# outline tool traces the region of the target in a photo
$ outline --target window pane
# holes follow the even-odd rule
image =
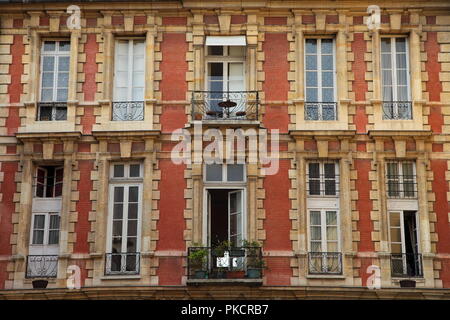
[[[321,240],[321,227],[319,226],[311,226],[311,236],[310,234],[311,240]]]
[[[406,38],[396,38],[395,44],[396,48],[396,52],[406,52]]]
[[[212,80],[218,80],[222,79],[223,75],[223,63],[210,63],[209,66],[209,76],[210,76]]]
[[[322,54],[332,54],[333,50],[333,40],[331,39],[322,39],[321,42],[322,46],[321,48]]]
[[[331,225],[337,225],[337,215],[336,211],[326,211],[326,224],[330,226]]]
[[[54,80],[54,73],[50,72],[44,72],[42,76],[42,87],[53,88]]]
[[[230,165],[227,165],[227,180],[230,181],[243,181],[244,179],[244,166],[241,164],[234,164]]]
[[[119,204],[114,204],[113,209],[113,219],[122,219],[123,215],[123,204],[121,203]]]
[[[331,55],[322,55],[322,70],[333,70],[333,56]]]
[[[116,177],[124,177],[124,165],[114,165],[114,171],[113,176]]]
[[[324,167],[325,178],[335,178],[335,164],[333,163],[326,163],[325,162]]]
[[[68,90],[66,89],[58,89],[57,92],[57,101],[67,101],[68,97]]]
[[[129,202],[138,202],[138,192],[139,188],[135,186],[131,187],[129,187]]]
[[[390,234],[391,236],[391,242],[401,242],[401,235],[400,228],[391,228]]]
[[[229,56],[238,57],[244,57],[245,55],[245,46],[229,46]]]
[[[317,56],[313,55],[307,55],[306,58],[306,70],[317,70]]]
[[[59,229],[60,219],[59,215],[50,215],[49,228],[50,229]]]
[[[334,85],[333,72],[322,72],[322,86],[325,87],[333,87]]]
[[[338,240],[337,231],[337,227],[333,226],[334,227],[327,227],[327,240],[332,240],[336,241]]]
[[[220,164],[208,164],[210,165],[206,165],[206,181],[222,181],[222,165]]]
[[[131,164],[130,167],[130,172],[129,176],[132,177],[140,177],[140,166],[141,168],[140,164]]]
[[[391,51],[390,46],[391,42],[390,38],[382,38],[381,41],[381,51],[384,52],[389,52]]]
[[[49,51],[55,51],[56,46],[56,42],[54,41],[45,41],[44,44],[44,52]]]
[[[309,177],[312,178],[319,178],[320,176],[320,174],[319,163],[309,163]]]
[[[124,187],[115,187],[114,190],[114,202],[123,202],[124,194]]]
[[[137,250],[137,238],[135,237],[128,237],[127,240],[127,252],[136,252]]]
[[[117,220],[119,221],[113,221],[113,236],[121,236],[122,234],[122,220]]]
[[[311,87],[317,87],[318,83],[317,82],[318,78],[317,76],[317,72],[306,72],[306,86]]]
[[[69,73],[67,72],[62,72],[58,73],[58,79],[57,83],[58,87],[63,88],[67,88],[68,86]]]
[[[317,51],[317,40],[315,39],[306,39],[306,53],[316,53]]]
[[[69,71],[69,67],[70,57],[62,56],[64,57],[59,57],[58,62],[58,71]]]
[[[219,56],[223,55],[223,46],[208,46],[208,54],[211,55],[219,55]]]
[[[392,227],[396,227],[400,228],[401,224],[400,223],[400,213],[398,212],[391,212],[390,215],[390,226]]]
[[[59,51],[70,51],[70,41],[60,41],[59,44]]]
[[[55,56],[44,56],[43,59],[43,66],[42,70],[43,72],[54,71]]]
[[[35,215],[34,220],[34,229],[44,229],[45,225],[45,215]]]
[[[320,211],[310,211],[310,224],[313,225],[321,225],[321,215]]]
[[[48,244],[51,245],[58,244],[59,242],[59,230],[51,230],[49,231],[49,235]]]
[[[137,220],[128,220],[128,226],[127,235],[130,236],[136,236],[137,234]]]
[[[33,233],[33,237],[32,244],[43,244],[44,235],[44,231],[42,230],[34,230]]]
[[[306,91],[306,101],[311,102],[318,102],[318,89],[316,88],[307,88]]]
[[[334,96],[334,89],[330,88],[323,88],[322,91],[322,101],[325,102],[333,102],[335,101]]]
[[[137,219],[138,213],[138,203],[130,203],[128,206],[128,219]]]

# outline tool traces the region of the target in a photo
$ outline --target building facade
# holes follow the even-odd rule
[[[0,7],[0,297],[48,297],[49,288],[55,297],[229,297],[401,297],[406,290],[411,297],[450,297],[450,2],[442,0],[384,2],[371,13],[366,8],[377,3],[358,1],[228,1],[170,0],[141,2],[77,2],[74,8],[69,1],[9,1]],[[242,162],[207,163],[201,156],[214,142],[211,137],[231,132],[247,135]],[[250,161],[255,136],[260,140],[266,131],[269,158],[277,140],[276,172],[269,172],[264,161]],[[173,156],[180,144],[172,133],[184,133],[189,156]],[[48,280],[47,290],[31,290],[35,279]],[[80,279],[81,289],[67,289],[68,279]],[[250,275],[251,264],[262,268],[262,274]],[[216,247],[225,241],[233,242],[233,246]],[[194,255],[200,256],[200,266],[195,267]],[[400,288],[414,283],[416,289]]]

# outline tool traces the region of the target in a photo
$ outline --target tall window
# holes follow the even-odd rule
[[[145,40],[128,39],[126,40],[117,40],[115,51],[115,69],[114,92],[113,113],[112,120],[120,120],[125,121],[144,120],[144,99],[145,77]]]
[[[309,210],[310,241],[309,268],[310,273],[341,273],[341,260],[339,234],[339,219],[337,210],[331,210],[324,209],[320,210]]]
[[[305,83],[306,89],[305,116],[306,120],[337,120],[335,80],[335,47],[333,39],[306,39],[305,52]]]
[[[313,196],[337,196],[339,193],[339,168],[337,162],[308,162],[307,182],[308,190],[308,195]]]
[[[406,161],[393,161],[386,164],[387,172],[386,178],[387,180],[387,188],[388,196],[392,198],[417,198],[417,190],[416,175],[415,166],[414,162]]]
[[[108,248],[109,252],[106,256],[106,274],[134,274],[139,273],[139,255],[140,245],[139,241],[140,231],[140,222],[142,199],[142,176],[143,178],[142,166],[139,162],[135,164],[115,164],[111,166],[110,183],[110,228],[108,244]]]
[[[410,99],[408,48],[407,39],[403,37],[390,37],[381,39],[381,66],[382,80],[383,102],[383,119],[412,119],[412,107]]]
[[[68,90],[70,59],[70,41],[44,41],[42,45],[41,54],[41,83],[40,102],[38,105],[38,112],[37,119],[41,121],[62,120],[67,120],[67,108]]]
[[[60,217],[59,213],[50,212],[48,213],[37,213],[33,214],[33,222],[32,224],[33,228],[32,233],[32,245],[57,245],[59,242],[59,233]]]
[[[244,69],[245,53],[246,46],[207,46],[207,63],[206,68],[207,76],[206,89],[209,93],[208,102],[209,106],[207,115],[214,117],[220,117],[224,118],[236,116],[236,113],[245,111],[245,95],[243,91],[245,90],[245,73]],[[221,107],[219,103],[227,100],[233,101],[236,105],[228,107]]]

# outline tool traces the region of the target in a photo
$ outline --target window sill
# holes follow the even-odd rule
[[[141,275],[106,275],[99,278],[102,280],[133,280],[131,279],[137,280],[141,279]]]
[[[346,276],[342,275],[328,274],[319,274],[315,275],[311,274],[309,274],[305,277],[308,279],[335,279],[342,280],[346,279]]]

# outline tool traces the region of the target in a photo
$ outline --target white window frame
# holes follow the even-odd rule
[[[334,161],[308,160],[306,166],[306,182],[308,186],[307,189],[307,197],[315,197],[338,198],[340,195],[340,170],[339,161]],[[335,175],[335,195],[325,195],[325,182],[328,180],[334,180],[332,179],[325,179],[325,170],[324,168],[325,164],[334,163]],[[310,180],[309,168],[309,164],[313,163],[319,163],[319,179],[313,177],[313,180],[318,180],[319,182],[320,194],[316,195],[317,194],[310,194],[309,184]]]
[[[48,170],[44,167],[40,166],[36,167],[35,185],[33,195],[34,198],[48,198],[46,199],[61,198],[62,196],[63,190],[61,190],[61,196],[46,197],[48,185],[47,186],[48,178]],[[56,185],[59,184],[63,185],[64,175],[64,167],[62,166],[54,166],[53,186],[53,190],[52,194],[55,195],[55,193]],[[41,170],[45,172],[44,178],[43,189],[44,195],[43,197],[39,197],[37,196],[38,184],[40,184],[38,181],[38,171]],[[63,170],[63,174],[62,179],[60,182],[56,182],[56,171],[59,170]]]
[[[340,210],[336,208],[311,208],[307,210],[308,214],[307,216],[308,230],[308,251],[312,253],[311,240],[311,221],[310,216],[311,212],[316,211],[320,212],[321,218],[321,252],[328,252],[328,241],[326,231],[327,233],[326,214],[327,211],[331,211],[336,212],[337,234],[337,250],[335,253],[341,253],[341,238],[340,215]],[[316,226],[318,225],[313,225]]]
[[[222,180],[220,181],[211,181],[207,180],[207,174],[206,169],[209,164],[204,164],[203,167],[203,175],[204,179],[203,180],[205,184],[242,184],[247,182],[247,175],[246,164],[242,163],[233,163],[235,164],[230,163],[226,163],[220,164],[213,163],[211,164],[217,165],[221,165],[222,167]],[[229,181],[227,180],[228,172],[228,165],[241,165],[243,168],[243,180],[239,181]]]
[[[30,246],[37,247],[59,247],[60,237],[60,231],[61,217],[59,212],[33,212],[32,215],[30,233]],[[41,216],[39,215],[44,215],[44,229],[37,229],[44,231],[43,243],[33,243],[34,239],[35,224],[35,220],[36,216]],[[50,231],[55,231],[53,230],[58,230],[58,243],[53,244],[49,244],[49,237]],[[59,225],[58,229],[50,229],[50,216],[59,216]]]
[[[397,199],[399,198],[404,199],[416,199],[418,195],[417,185],[417,181],[416,164],[413,160],[409,161],[386,161],[386,167],[385,165],[386,175],[385,173],[386,184],[387,198]],[[412,164],[413,176],[412,185],[413,183],[413,189],[414,197],[406,197],[404,188],[405,184],[405,181],[403,173],[403,163],[408,163]],[[388,172],[389,174],[388,168],[389,164],[395,164],[397,167],[398,179],[388,179]],[[389,184],[390,181],[396,182],[398,186],[398,191],[397,189],[398,196],[394,196],[390,195]]]
[[[305,117],[306,121],[338,121],[337,98],[337,91],[336,58],[336,41],[334,37],[307,37],[304,41],[304,46],[306,49],[306,44],[307,40],[316,40],[316,45],[317,51],[315,54],[307,53],[305,49],[303,57],[304,61],[304,66],[303,78],[305,97]],[[322,94],[322,70],[321,55],[322,57],[321,44],[322,40],[332,40],[332,44],[333,68],[332,72],[333,76],[333,101],[323,101]],[[311,88],[317,88],[318,96],[318,101],[306,101],[306,94],[307,90],[306,73],[309,72],[313,72],[313,70],[307,70],[306,64],[306,60],[307,56],[317,56],[317,68],[315,71],[317,74],[317,87],[308,87]],[[335,114],[335,118],[331,120],[324,120],[322,106],[318,105],[318,120],[306,119],[306,104],[311,103],[322,103],[326,102],[331,102],[335,103],[335,108],[334,112]]]
[[[406,62],[407,84],[407,92],[408,102],[411,98],[410,75],[410,67],[409,48],[409,44],[408,37],[404,36],[384,36],[380,39],[390,39],[391,50],[390,54],[391,62],[391,71],[393,94],[393,102],[399,101],[398,98],[398,93],[397,89],[398,85],[397,78],[397,68],[396,53],[397,55],[396,46],[396,39],[405,39],[405,48]],[[381,77],[382,89],[384,86],[383,81],[382,70],[390,70],[388,69],[384,69],[382,65],[382,57],[380,57],[380,61]],[[383,55],[383,53],[380,49],[380,54]],[[383,88],[381,92],[384,92]],[[383,100],[384,102],[384,95]]]

